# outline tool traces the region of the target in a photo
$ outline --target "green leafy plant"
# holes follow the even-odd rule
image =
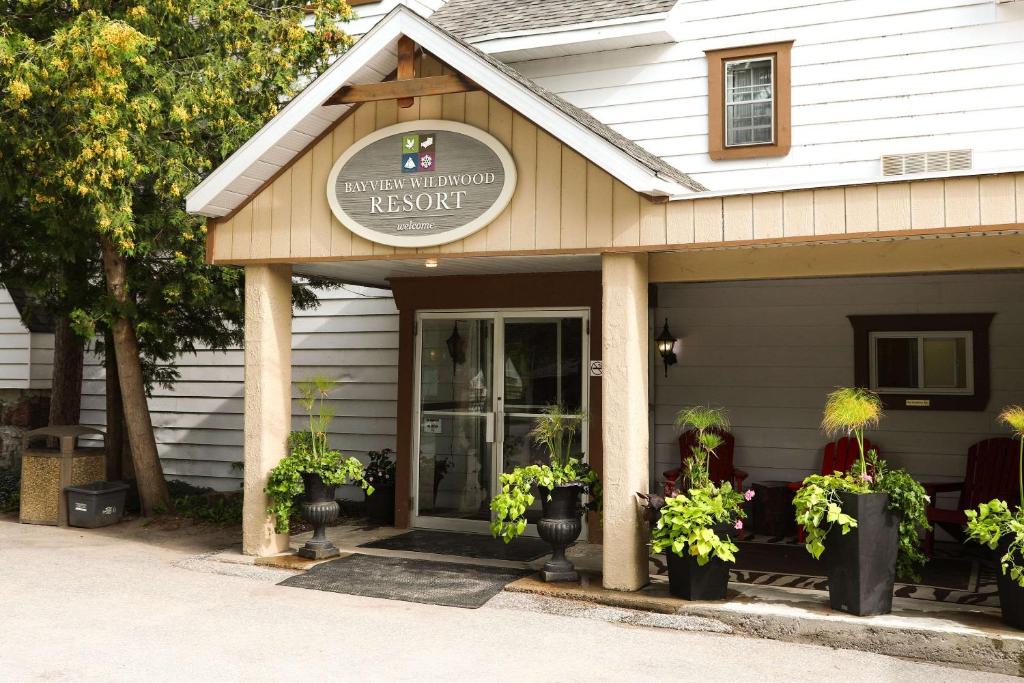
[[[926,511],[929,499],[923,487],[903,469],[892,469],[872,450],[865,452],[864,435],[866,429],[878,425],[882,417],[882,404],[877,394],[863,388],[839,388],[828,395],[821,426],[829,436],[847,435],[857,439],[859,458],[848,472],[836,472],[825,475],[809,475],[793,499],[796,520],[805,530],[807,551],[818,560],[825,549],[825,538],[837,527],[844,536],[857,526],[857,519],[842,510],[841,491],[855,494],[884,493],[889,494],[889,509],[899,513],[899,549],[896,571],[899,576],[911,579],[919,579],[919,569],[927,561],[920,549],[920,532],[929,528]]]
[[[325,401],[336,382],[320,376],[297,383],[301,402],[308,415],[310,429],[302,431],[293,431],[289,436],[289,454],[270,471],[265,492],[271,500],[266,512],[275,517],[275,530],[279,533],[288,533],[296,499],[304,490],[302,474],[317,474],[326,485],[333,486],[354,483],[364,489],[371,496],[375,488],[366,480],[363,464],[354,457],[346,457],[328,446],[327,428],[333,418],[333,413]]]
[[[728,532],[729,528],[742,529],[745,513],[743,503],[753,498],[753,491],[739,492],[728,481],[717,486],[710,478],[710,458],[717,457],[715,451],[724,441],[721,432],[728,429],[729,421],[724,409],[705,406],[693,406],[682,409],[675,418],[675,424],[679,431],[694,429],[697,435],[692,451],[684,464],[689,489],[668,498],[652,531],[651,549],[653,553],[670,551],[681,557],[687,554],[696,558],[699,566],[705,565],[714,557],[726,562],[734,562],[738,548]]]
[[[1020,498],[1016,509],[1012,510],[1007,502],[997,499],[979,505],[978,509],[964,511],[967,518],[967,538],[995,550],[1006,538],[1007,548],[1000,559],[1001,571],[1024,589],[1024,567],[1018,562],[1024,560],[1024,493],[1024,412],[1024,406],[1012,405],[1005,408],[999,415],[999,420],[1010,427],[1012,433],[1019,442],[1018,486]]]
[[[569,414],[560,406],[549,406],[536,420],[530,435],[535,444],[545,447],[549,456],[549,464],[535,464],[515,468],[512,472],[501,475],[502,491],[492,499],[491,509],[494,514],[491,530],[494,537],[500,537],[507,543],[523,533],[527,527],[526,510],[536,501],[532,492],[535,486],[552,491],[556,486],[580,485],[589,496],[588,509],[600,509],[601,499],[601,487],[597,475],[589,465],[572,456],[572,443],[583,422],[582,416]]]
[[[370,461],[365,470],[365,477],[366,481],[376,488],[394,486],[396,473],[396,464],[393,458],[393,452],[391,448],[386,448],[380,451],[368,451]]]
[[[675,417],[674,423],[679,433],[691,428],[697,432],[696,441],[691,453],[685,463],[686,480],[691,487],[702,487],[710,483],[710,457],[717,457],[716,450],[725,441],[720,433],[729,429],[729,421],[724,409],[705,406],[691,406],[680,410]]]

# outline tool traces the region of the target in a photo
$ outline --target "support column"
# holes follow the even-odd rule
[[[275,534],[272,520],[266,513],[268,502],[264,490],[269,472],[286,454],[287,440],[291,425],[291,265],[246,265],[245,272],[245,330],[244,459],[243,552],[249,555],[266,556],[288,551],[288,534]]]
[[[647,541],[648,531],[640,515],[636,492],[648,492],[649,449],[647,320],[648,316],[648,258],[646,253],[602,254],[603,305],[602,316],[603,375],[602,380],[602,428],[604,461],[602,482],[604,489],[603,536],[603,586],[610,589],[630,591],[639,589],[649,582]]]

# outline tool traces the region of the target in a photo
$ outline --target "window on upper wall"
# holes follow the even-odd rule
[[[988,326],[994,314],[979,314],[923,314],[868,316],[849,316],[854,329],[855,377],[856,384],[877,391],[888,409],[921,409],[984,410],[988,402],[989,384]]]
[[[786,155],[790,148],[790,53],[792,42],[786,42],[740,48],[707,51],[708,71],[709,155],[715,160],[777,156]]]

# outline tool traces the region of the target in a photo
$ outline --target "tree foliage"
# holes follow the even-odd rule
[[[125,315],[135,323],[148,381],[173,381],[172,357],[202,344],[221,348],[241,341],[241,271],[205,264],[205,221],[184,213],[183,195],[270,118],[307,78],[323,70],[350,42],[334,20],[349,18],[351,11],[341,0],[302,3],[211,0],[136,2],[51,2],[24,0],[0,7],[0,247],[0,278],[24,286],[58,314],[73,314],[79,333],[88,337],[114,315]],[[127,259],[131,297],[120,307],[104,295],[97,237],[108,236]],[[315,304],[306,290],[297,292],[298,304]],[[308,10],[313,16],[311,31],[302,24]]]

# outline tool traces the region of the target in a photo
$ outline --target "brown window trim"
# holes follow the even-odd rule
[[[783,156],[789,153],[791,142],[791,49],[793,41],[705,51],[708,69],[709,156],[715,160]],[[774,57],[774,143],[750,145],[736,147],[725,147],[725,97],[724,62],[736,59],[765,57]]]
[[[887,393],[881,395],[884,407],[890,410],[938,410],[983,411],[987,408],[990,395],[990,364],[989,327],[995,313],[979,313],[975,314],[935,314],[853,315],[847,316],[854,330],[854,370],[856,387],[870,387],[870,360],[869,336],[871,332],[890,332],[924,330],[932,331],[959,330],[971,331],[973,336],[973,365],[974,393],[969,395],[925,394],[897,394]],[[930,403],[925,406],[908,405],[907,401],[926,399]]]

